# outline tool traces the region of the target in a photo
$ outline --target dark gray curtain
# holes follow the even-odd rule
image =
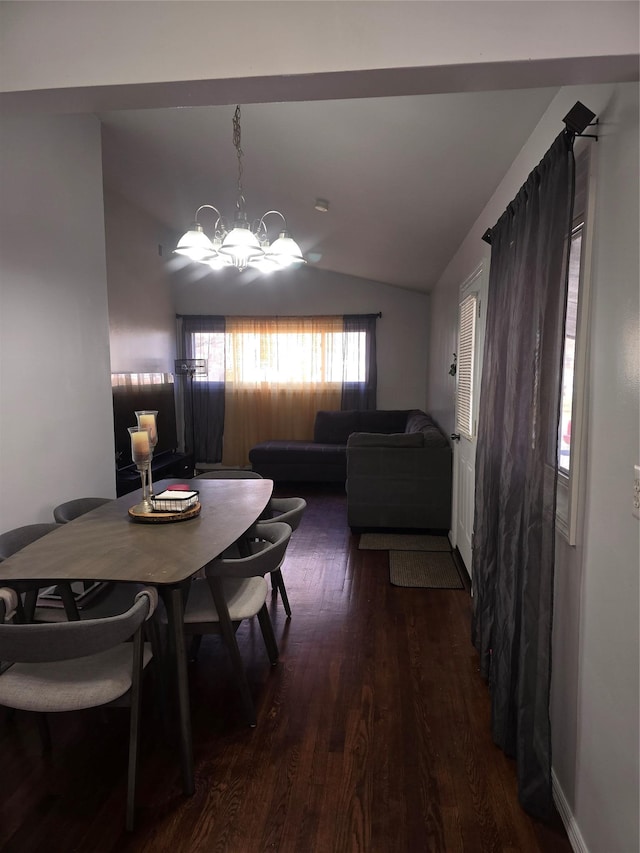
[[[491,693],[493,739],[509,755],[516,758],[520,804],[532,815],[544,819],[551,812],[551,740],[549,712],[558,431],[566,294],[566,247],[571,219],[574,167],[571,135],[562,133],[491,231],[491,257],[485,343],[478,427],[473,564],[474,608],[472,634]]]
[[[347,352],[352,345],[345,337],[343,360],[346,369],[349,363],[349,356],[353,355],[358,356],[360,347],[365,346],[365,358],[366,370],[364,382],[356,382],[350,381],[348,375],[343,376],[341,406],[342,410],[363,409],[375,410],[377,403],[377,366],[376,343],[376,322],[379,315],[343,315],[344,332],[365,332],[364,338],[360,338],[357,353]]]
[[[222,458],[225,406],[225,390],[223,377],[218,381],[211,381],[205,378],[195,376],[193,381],[188,377],[183,377],[184,422],[185,426],[185,445],[189,453],[194,452],[193,462],[220,462]],[[182,321],[182,341],[183,357],[188,358],[200,357],[193,349],[194,333],[225,333],[225,318],[220,316],[183,316]]]

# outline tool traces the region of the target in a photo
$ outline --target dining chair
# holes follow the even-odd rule
[[[205,568],[205,577],[193,579],[190,587],[184,613],[185,633],[194,637],[194,654],[203,634],[220,633],[230,656],[233,669],[238,682],[247,720],[251,726],[256,726],[256,715],[253,701],[236,638],[236,633],[242,621],[257,615],[270,663],[275,666],[278,661],[278,648],[266,603],[268,588],[264,576],[274,571],[282,561],[291,535],[289,524],[273,522],[267,523],[258,522],[254,527],[255,537],[265,545],[258,551],[247,556],[231,558],[222,556],[211,561]]]
[[[99,618],[115,615],[129,609],[140,587],[126,583],[102,582],[85,600],[76,618]],[[61,503],[53,509],[54,518],[58,524],[65,524],[105,504],[110,503],[112,499],[100,497],[81,497]],[[90,586],[87,582],[83,582],[86,588]]]
[[[53,509],[53,513],[55,521],[62,524],[67,523],[80,516],[110,501],[112,499],[97,497],[84,497],[71,500],[60,504]]]
[[[300,497],[289,497],[285,498],[271,497],[269,503],[259,521],[278,521],[286,523],[295,531],[299,525],[307,505],[306,501]],[[217,469],[199,475],[194,479],[237,479],[241,478],[252,479],[263,479],[259,473],[246,469]],[[270,574],[273,592],[279,592],[287,617],[290,618],[292,613],[280,565]]]
[[[123,614],[106,618],[70,622],[19,624],[8,621],[17,606],[18,597],[13,589],[0,590],[0,646],[2,661],[0,668],[0,705],[20,711],[36,712],[45,723],[46,736],[45,749],[50,748],[50,737],[46,723],[46,714],[72,711],[110,705],[115,706],[126,702],[130,707],[129,746],[126,823],[127,830],[132,830],[134,825],[135,791],[137,773],[142,673],[152,659],[151,645],[143,641],[143,625],[152,615],[158,602],[156,589],[146,588],[139,592],[132,607]]]
[[[53,532],[61,526],[57,523],[34,523],[12,529],[0,535],[0,563],[28,545],[42,537]],[[18,619],[22,622],[33,622],[35,618],[39,592],[50,584],[45,582],[35,581],[20,581],[4,584],[14,589],[19,595],[17,607]],[[76,620],[80,618],[70,584],[66,583],[58,583],[57,587],[67,620]],[[38,614],[46,619],[51,609],[51,616],[57,616],[53,608],[46,608],[47,612]],[[2,569],[0,565],[0,584],[2,581]]]

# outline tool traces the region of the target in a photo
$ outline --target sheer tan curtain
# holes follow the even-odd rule
[[[341,409],[343,366],[343,317],[324,317],[230,317],[226,318],[225,359],[225,413],[223,463],[227,465],[247,465],[249,449],[258,442],[270,439],[311,440],[316,412],[320,409]]]

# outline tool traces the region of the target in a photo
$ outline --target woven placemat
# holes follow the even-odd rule
[[[464,588],[451,553],[431,551],[432,552],[396,551],[389,552],[390,581],[394,586],[447,589],[460,589]]]
[[[449,539],[445,536],[413,534],[378,533],[364,533],[360,535],[359,549],[368,550],[429,551],[451,551]]]

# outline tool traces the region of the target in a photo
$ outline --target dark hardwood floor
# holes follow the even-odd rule
[[[90,711],[52,719],[53,752],[43,757],[34,719],[19,713],[0,722],[0,847],[7,851],[200,851],[228,853],[351,853],[418,853],[422,851],[571,851],[559,818],[549,828],[530,820],[517,803],[514,765],[491,743],[488,698],[470,639],[471,601],[467,590],[399,589],[388,582],[387,552],[360,551],[346,523],[346,500],[338,489],[297,487],[289,492],[308,498],[306,517],[292,539],[283,571],[294,615],[289,622],[278,599],[269,604],[282,658],[277,668],[270,668],[257,624],[245,623],[238,634],[257,706],[258,726],[252,730],[243,723],[239,699],[224,649],[217,637],[205,638],[198,661],[190,666],[197,792],[190,799],[182,796],[178,754],[153,711],[153,691],[145,694],[135,833],[124,831],[127,741],[127,713]]]

